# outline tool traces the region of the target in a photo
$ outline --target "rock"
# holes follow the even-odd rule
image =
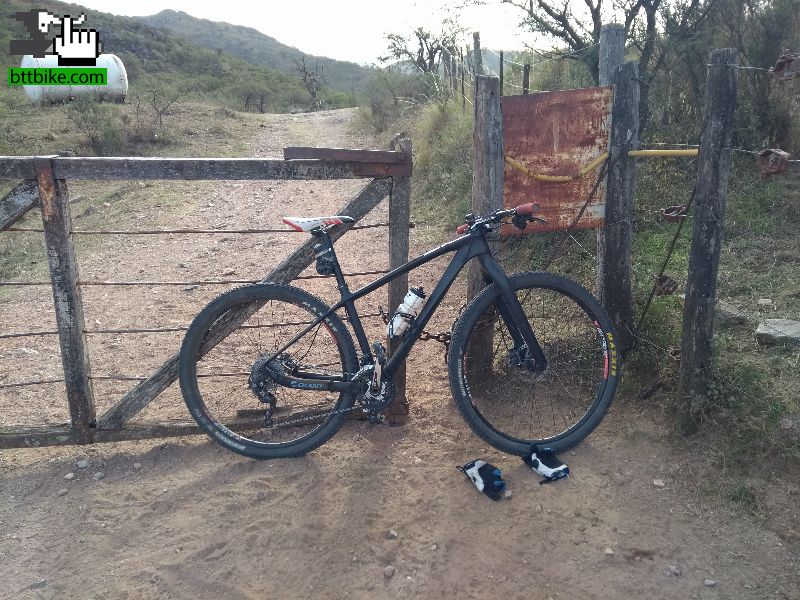
[[[511,499],[512,497],[512,491],[507,489],[506,489],[504,493],[504,498],[507,499]]]
[[[390,539],[396,539],[398,536],[398,534],[394,529],[390,529],[387,534],[387,538]]]
[[[186,263],[185,263],[182,262],[177,265],[178,267],[184,269],[189,268],[189,265]]]
[[[433,543],[431,547],[431,550],[434,551],[438,550],[438,544]]]
[[[69,480],[70,481],[75,479],[75,473],[73,472],[68,472],[64,477],[65,480]]]
[[[664,480],[656,479],[654,480],[653,481],[653,486],[657,488],[664,488],[665,486]]]
[[[773,344],[781,342],[787,342],[796,344],[800,344],[800,321],[796,321],[785,319],[767,319],[758,325],[755,334],[758,342],[764,344]]]
[[[90,466],[90,462],[89,461],[85,459],[81,459],[76,462],[76,465],[78,469],[85,469],[89,467]]]
[[[779,423],[781,428],[785,430],[789,430],[793,428],[794,424],[792,420],[786,417],[785,417],[781,419]]]
[[[82,216],[88,216],[93,214],[96,213],[97,209],[93,206],[89,206],[83,211]]]
[[[771,299],[766,298],[762,298],[757,300],[757,305],[767,307],[765,306],[770,306],[773,304],[773,300]]]
[[[57,494],[61,497],[65,496],[68,492],[68,489],[66,488],[62,488],[58,490]]]
[[[418,457],[415,457],[414,460],[414,464],[420,464],[422,461],[422,459]]]
[[[109,207],[112,205],[108,202],[104,202],[103,205],[105,207]]]
[[[138,470],[137,471],[142,469],[142,464],[138,462],[135,462],[133,465],[134,470]]]
[[[39,589],[45,587],[47,583],[47,579],[43,578],[39,580],[28,586],[28,589]]]
[[[626,477],[620,473],[616,472],[611,475],[612,480],[615,484],[619,485],[623,485],[627,483],[628,481]]]
[[[680,576],[682,575],[682,571],[675,565],[669,565],[667,568],[667,574],[673,576]]]
[[[606,547],[604,550],[604,554],[609,556],[614,555],[614,551],[609,547]]]
[[[38,355],[39,353],[37,350],[25,347],[20,347],[14,351],[14,355],[18,357],[26,357]]]
[[[83,196],[81,195],[77,195],[75,196],[70,198],[70,203],[73,204],[78,203],[83,200]]]
[[[265,501],[268,497],[267,493],[264,490],[257,492],[256,496],[256,500],[261,502]]]
[[[223,276],[231,276],[236,275],[236,271],[235,269],[231,269],[226,271],[223,273]]]
[[[101,471],[95,472],[93,477],[95,481],[98,481],[104,478],[105,477],[105,473]]]
[[[190,285],[183,288],[183,291],[192,291],[198,288],[200,286],[196,285]]]
[[[390,565],[387,565],[384,569],[384,578],[388,580],[389,579],[391,579],[394,575],[396,570],[394,566]]]
[[[721,300],[717,300],[715,315],[718,323],[722,325],[737,324],[741,325],[748,323],[748,315],[741,311],[732,304]]]
[[[707,587],[713,587],[717,586],[717,582],[714,580],[707,578],[704,581],[704,585]]]

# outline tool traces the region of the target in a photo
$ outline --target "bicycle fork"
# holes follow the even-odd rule
[[[527,366],[534,372],[541,373],[547,369],[547,360],[524,311],[505,273],[495,260],[489,255],[480,255],[479,259],[487,282],[495,284],[500,294],[495,303],[498,313],[505,323],[514,343],[514,354],[512,358],[518,367]]]

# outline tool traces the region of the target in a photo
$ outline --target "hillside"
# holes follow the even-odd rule
[[[85,12],[87,16],[87,25],[99,31],[106,52],[117,54],[125,64],[131,84],[131,91],[156,85],[173,87],[192,98],[226,104],[234,108],[256,110],[257,102],[250,103],[249,97],[263,97],[259,111],[279,112],[307,106],[310,98],[298,76],[277,70],[263,64],[255,65],[226,52],[204,48],[166,29],[151,26],[138,18],[124,17],[96,11],[78,5],[49,0],[44,0],[36,6],[58,14]],[[7,66],[18,65],[19,57],[8,56],[9,39],[28,37],[24,27],[12,17],[15,12],[31,10],[30,4],[21,0],[11,0],[0,5],[0,57]],[[323,90],[321,96],[326,106],[340,106],[346,104],[348,96]]]
[[[351,62],[340,61],[324,57],[310,56],[298,49],[281,43],[275,39],[251,28],[197,18],[184,12],[166,9],[154,15],[140,18],[149,25],[171,31],[205,48],[221,50],[255,65],[265,65],[282,73],[295,74],[296,62],[305,56],[307,62],[318,62],[323,68],[328,84],[332,89],[350,94],[354,88],[358,91],[362,90],[371,73],[370,69],[363,67]]]

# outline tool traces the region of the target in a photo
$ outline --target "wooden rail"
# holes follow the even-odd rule
[[[67,179],[273,180],[277,179],[318,180],[367,178],[372,180],[336,213],[354,217],[356,223],[377,206],[384,197],[390,196],[390,265],[407,262],[410,196],[411,143],[405,136],[397,136],[388,151],[308,148],[287,148],[285,160],[247,158],[243,159],[145,158],[93,158],[46,156],[38,157],[0,157],[0,177],[25,179],[0,202],[0,230],[6,229],[39,201],[42,210],[43,232],[45,236],[70,420],[66,425],[22,425],[0,428],[0,448],[92,443],[202,433],[193,422],[141,423],[126,428],[127,423],[177,379],[178,349],[153,373],[139,382],[102,416],[96,417],[89,356],[83,312],[78,264],[74,249],[72,223],[70,216]],[[288,283],[296,278],[314,261],[313,238],[306,241],[260,281],[265,282]],[[249,316],[246,309],[217,323],[205,346],[206,351],[223,339]],[[402,402],[399,410],[389,408],[392,422],[401,422],[408,412],[405,402],[405,376],[403,372],[395,382]],[[406,281],[390,284],[388,301],[404,296]],[[331,232],[334,241],[353,227],[350,223]],[[17,335],[48,335],[54,332],[31,332]]]

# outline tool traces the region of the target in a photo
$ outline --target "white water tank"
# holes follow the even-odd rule
[[[120,58],[113,54],[101,54],[96,60],[96,68],[107,68],[107,86],[23,86],[27,96],[33,103],[50,102],[61,102],[68,101],[80,95],[92,95],[99,98],[120,102],[125,100],[128,89],[128,82],[126,70]],[[57,55],[47,55],[43,58],[37,58],[27,54],[21,61],[21,68],[69,68],[67,67],[59,67]]]

